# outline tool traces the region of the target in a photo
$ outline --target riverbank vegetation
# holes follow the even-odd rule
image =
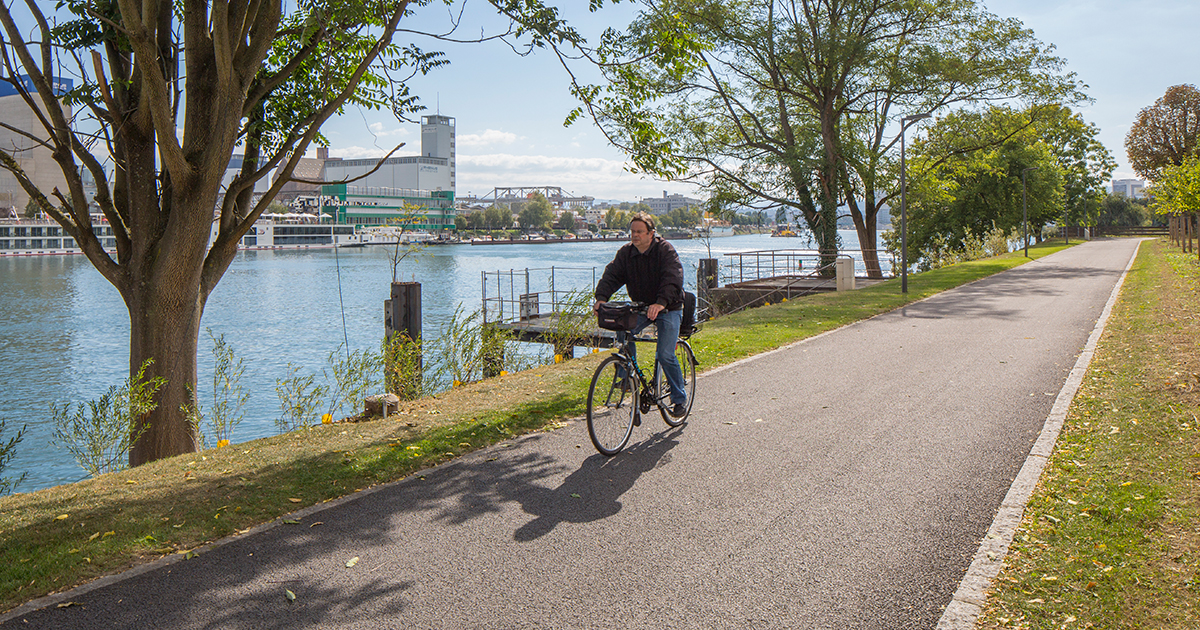
[[[1088,371],[1068,414],[1054,452],[1029,503],[980,625],[984,628],[1127,628],[1190,629],[1200,626],[1200,424],[1200,317],[1200,266],[1192,255],[1169,249],[1164,240],[1144,242]]]
[[[6,542],[0,552],[0,610],[168,555],[202,553],[205,544],[274,520],[289,527],[289,513],[405,476],[524,433],[556,429],[582,413],[591,372],[604,352],[491,378],[404,403],[396,415],[370,422],[317,424],[281,435],[170,458],[73,484],[0,498],[0,532]],[[897,280],[850,292],[821,294],[747,311],[708,322],[692,342],[703,369],[712,368],[872,316],[1026,262],[1019,252],[965,263],[911,276],[908,295],[900,294]],[[1047,243],[1029,250],[1034,259],[1061,249],[1064,245]]]

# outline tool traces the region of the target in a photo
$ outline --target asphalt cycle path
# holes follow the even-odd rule
[[[1137,247],[1136,240],[1101,240],[1086,243],[880,316],[700,375],[692,417],[682,428],[669,429],[654,415],[645,418],[626,450],[612,459],[594,453],[583,421],[502,444],[296,517],[300,524],[267,526],[209,549],[192,559],[160,562],[42,602],[46,607],[6,616],[2,628],[259,628],[620,628],[935,628],[1045,422],[1056,397]]]

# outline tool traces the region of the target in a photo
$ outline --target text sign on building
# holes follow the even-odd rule
[[[56,96],[62,97],[73,88],[73,80],[66,78],[56,78],[52,80],[52,89]],[[14,85],[10,83],[10,79],[5,79],[0,82],[0,97],[17,95],[20,93]],[[17,79],[28,93],[36,93],[36,88],[32,79],[27,75],[19,75]]]

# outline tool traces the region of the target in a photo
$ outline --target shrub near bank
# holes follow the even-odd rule
[[[0,498],[0,611],[170,553],[186,556],[207,543],[285,516],[294,511],[393,480],[524,433],[557,428],[564,419],[581,416],[591,375],[602,353],[485,380],[401,405],[400,413],[383,420],[313,426],[282,435],[171,458],[73,484]],[[969,262],[909,277],[909,294],[900,294],[898,279],[853,292],[822,294],[755,309],[711,321],[692,340],[702,369],[718,366],[890,310],[940,291],[1023,264],[1027,259],[1018,253]],[[1064,249],[1062,244],[1045,243],[1029,250],[1034,258]]]

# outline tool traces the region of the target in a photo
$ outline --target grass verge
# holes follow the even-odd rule
[[[1053,454],[1031,499],[980,622],[980,628],[1129,628],[1192,629],[1200,627],[1200,425],[1200,271],[1194,256],[1173,253],[1166,241],[1146,241],[1134,263],[1085,379],[1072,405]]]
[[[523,433],[557,428],[562,420],[582,415],[591,374],[601,355],[592,356],[491,379],[411,403],[391,418],[361,423],[338,423],[168,459],[68,485],[0,498],[0,610],[9,610],[23,603],[168,554],[190,554],[204,544],[379,483],[388,482]],[[718,366],[888,311],[939,292],[1023,264],[1027,259],[1015,253],[910,276],[908,294],[900,294],[898,279],[852,292],[821,294],[751,310],[712,321],[692,341],[702,369]],[[1061,242],[1047,242],[1029,250],[1036,259],[1065,248]]]

